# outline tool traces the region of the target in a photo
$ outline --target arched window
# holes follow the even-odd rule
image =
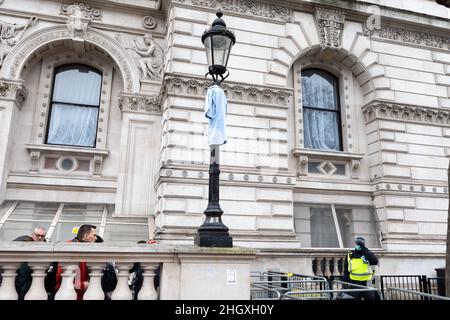
[[[55,71],[53,90],[51,101],[50,117],[48,122],[46,143],[51,144],[90,147],[95,147],[100,99],[102,80],[102,74],[98,71],[88,66],[76,64],[72,64],[59,67]]]
[[[338,79],[330,73],[317,69],[307,69],[302,71],[302,95],[304,119],[304,144],[305,148],[326,150],[333,150],[342,151],[341,130],[340,125],[341,121],[340,116]]]

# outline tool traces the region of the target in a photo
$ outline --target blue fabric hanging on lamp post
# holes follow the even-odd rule
[[[219,200],[220,151],[218,147],[226,142],[226,118],[227,102],[225,94],[220,85],[229,74],[226,68],[231,48],[235,42],[235,37],[233,33],[226,28],[226,24],[222,18],[222,13],[220,10],[216,13],[217,17],[209,29],[205,31],[202,37],[202,41],[206,49],[208,64],[208,72],[205,77],[209,74],[213,79],[214,83],[208,89],[205,101],[205,116],[209,119],[208,134],[208,140],[210,147],[209,192],[208,197],[208,206],[204,212],[205,218],[204,223],[200,226],[194,239],[194,243],[201,247],[233,247],[232,237],[229,236],[228,229],[223,223],[221,217],[223,213],[220,207]]]

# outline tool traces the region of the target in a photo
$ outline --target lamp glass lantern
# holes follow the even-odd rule
[[[207,59],[209,70],[206,75],[210,74],[215,82],[222,82],[229,74],[227,70],[227,65],[232,46],[235,44],[235,35],[230,30],[226,28],[226,24],[222,18],[223,14],[220,10],[216,13],[217,17],[210,28],[206,30],[202,36],[202,41],[206,49]]]

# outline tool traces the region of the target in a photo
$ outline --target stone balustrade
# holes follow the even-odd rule
[[[313,275],[317,276],[321,276],[329,278],[330,277],[338,277],[343,275],[344,259],[344,254],[336,254],[334,255],[316,256],[311,259]]]
[[[75,271],[82,260],[87,263],[90,278],[88,287],[83,296],[83,300],[104,300],[104,293],[101,286],[102,270],[107,262],[114,262],[117,273],[117,285],[111,296],[111,300],[132,300],[132,293],[129,288],[128,283],[129,272],[135,262],[141,263],[144,278],[142,287],[138,295],[138,300],[175,299],[204,299],[207,294],[212,299],[221,298],[216,292],[220,292],[225,299],[249,299],[249,284],[250,264],[256,254],[255,250],[238,248],[201,248],[194,246],[178,246],[138,244],[123,244],[111,245],[103,243],[58,243],[14,242],[1,242],[0,247],[0,269],[2,281],[0,287],[0,300],[17,300],[18,296],[15,289],[14,280],[17,275],[16,271],[22,262],[27,262],[32,270],[32,284],[24,300],[46,300],[48,295],[45,289],[44,282],[46,271],[52,262],[58,262],[63,269],[61,285],[55,296],[55,300],[76,300],[77,296],[74,286]],[[155,289],[153,283],[156,268],[162,264],[159,293]],[[193,280],[198,282],[201,277],[203,281],[202,290],[193,289],[191,285]],[[231,269],[236,275],[233,286],[228,285],[230,280],[227,276]]]

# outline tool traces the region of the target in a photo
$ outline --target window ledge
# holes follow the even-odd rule
[[[299,148],[294,148],[293,150],[292,148],[292,152],[295,156],[299,156],[318,157],[328,159],[332,159],[337,160],[335,159],[346,160],[361,160],[364,156],[364,154],[353,153],[337,151],[327,151],[311,149]]]
[[[73,153],[82,154],[92,155],[105,156],[109,154],[109,150],[101,149],[82,147],[67,146],[51,145],[30,144],[26,144],[25,147],[30,151],[36,151],[64,153],[68,153],[73,154]]]

